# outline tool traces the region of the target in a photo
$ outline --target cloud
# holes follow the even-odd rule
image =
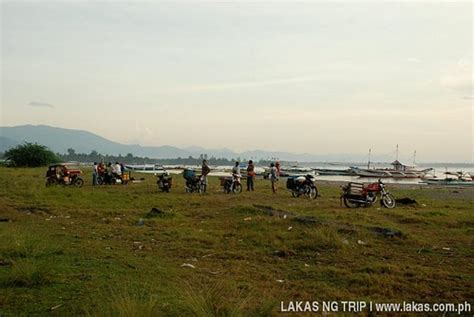
[[[33,101],[29,103],[28,106],[37,107],[50,108],[54,108],[54,105],[48,103]]]

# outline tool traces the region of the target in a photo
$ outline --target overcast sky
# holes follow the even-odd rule
[[[87,130],[118,142],[148,145],[202,146],[209,148],[230,148],[237,151],[260,149],[315,153],[366,153],[369,147],[374,154],[392,153],[398,142],[402,154],[417,151],[419,161],[473,161],[473,8],[471,2],[348,2],[278,3],[268,2],[226,3],[189,1],[173,2],[11,2],[1,1],[2,85],[0,125],[41,124]]]

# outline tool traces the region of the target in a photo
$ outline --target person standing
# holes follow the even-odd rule
[[[241,177],[240,166],[239,167],[240,163],[241,162],[236,161],[234,166],[232,170],[232,176],[235,178],[239,178]]]
[[[105,183],[106,173],[106,169],[105,165],[103,161],[101,161],[98,165],[97,169],[98,173],[98,184],[101,185]],[[100,178],[100,182],[99,180]]]
[[[207,187],[207,176],[210,172],[211,171],[207,163],[207,161],[205,158],[202,162],[201,171],[201,179]]]
[[[94,162],[92,176],[92,185],[95,186],[98,184],[98,166],[97,162]]]
[[[120,177],[121,179],[122,172],[122,168],[119,162],[117,160],[115,163],[115,173],[119,179]]]
[[[270,168],[270,178],[272,186],[272,192],[275,193],[277,192],[277,187],[276,183],[278,180],[278,171],[274,163],[271,163]]]
[[[256,175],[255,170],[255,166],[252,160],[249,160],[247,168],[247,191],[254,191],[254,179]]]
[[[110,184],[112,183],[112,179],[114,176],[114,167],[113,167],[111,162],[110,161],[107,165],[106,170],[106,184]]]
[[[240,178],[241,180],[240,162],[238,161],[236,161],[234,166],[232,169],[232,184],[230,188],[231,191],[233,192],[237,184],[239,187],[241,192],[241,185]]]

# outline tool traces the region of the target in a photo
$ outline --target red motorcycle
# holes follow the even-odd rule
[[[361,183],[356,183],[352,182],[342,186],[342,193],[340,198],[348,208],[357,208],[361,206],[365,207],[374,204],[380,196],[382,206],[391,209],[395,207],[395,199],[390,193],[385,190],[385,185],[379,178],[378,182],[365,185]]]

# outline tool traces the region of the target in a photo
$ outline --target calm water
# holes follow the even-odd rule
[[[443,166],[439,163],[430,165],[424,164],[418,164],[417,169],[433,168],[434,170],[428,173],[428,174],[440,179],[446,178],[445,171],[456,172],[460,171],[474,175],[474,164],[462,164],[464,165],[449,164],[449,166]],[[316,181],[357,182],[374,182],[378,180],[377,178],[361,178],[357,176],[340,176],[336,175],[332,176],[322,175],[315,176]],[[301,163],[297,167],[341,170],[346,170],[351,166],[355,166],[366,169],[367,165],[357,164],[346,165],[330,163]],[[412,178],[402,179],[385,178],[382,180],[386,183],[411,184],[420,184],[423,180],[416,178]],[[229,176],[232,166],[210,166],[214,170],[209,174],[212,176]],[[390,168],[390,164],[376,164],[372,167],[381,168]],[[257,166],[257,172],[259,173],[263,172],[264,168],[263,166]],[[181,173],[183,169],[176,169],[174,170],[170,170],[171,173]],[[199,174],[200,166],[188,166],[194,168]],[[242,174],[245,175],[245,169],[241,169]],[[169,168],[174,166],[166,166]]]
[[[432,168],[434,169],[426,174],[443,180],[446,176],[445,172],[456,172],[460,171],[474,175],[474,164],[464,164],[460,165],[450,164],[448,167],[441,164],[435,164],[431,165],[427,164],[420,164],[415,168],[419,170],[428,168]],[[316,180],[326,181],[359,182],[374,182],[378,180],[378,178],[367,178],[365,177],[361,178],[357,176],[333,176],[317,175]],[[360,168],[367,168],[367,164],[341,165],[336,165],[329,163],[327,164],[319,164],[313,165],[309,164],[310,167],[324,169],[336,169],[345,170],[352,166],[356,166]],[[422,183],[423,180],[418,178],[396,178],[398,179],[390,178],[383,178],[384,183],[413,184],[417,184]],[[371,168],[391,168],[391,164],[376,164],[371,166]],[[302,166],[306,166],[306,164],[302,164]],[[451,178],[455,176],[447,176]]]

